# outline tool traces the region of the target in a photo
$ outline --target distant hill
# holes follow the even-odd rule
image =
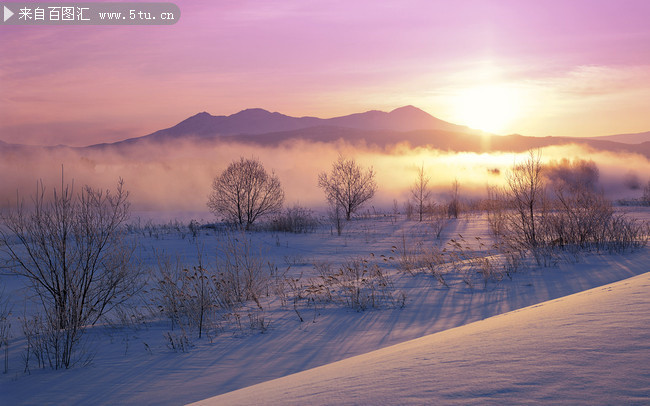
[[[643,154],[650,159],[650,141],[635,145],[611,140],[607,138],[531,137],[515,134],[500,136],[443,121],[413,106],[406,106],[389,112],[372,111],[327,119],[312,117],[292,117],[259,109],[248,109],[229,116],[213,116],[204,112],[193,116],[170,128],[161,130],[145,136],[114,143],[94,145],[86,148],[115,149],[127,154],[129,145],[144,143],[157,143],[175,140],[185,140],[193,142],[211,142],[216,141],[245,143],[271,146],[293,140],[304,140],[329,143],[343,140],[347,142],[383,148],[405,142],[414,147],[425,146],[447,151],[486,153],[493,152],[523,152],[532,148],[540,148],[555,145],[576,144],[603,151],[637,153]]]
[[[459,132],[477,132],[466,127],[450,123],[439,119],[413,106],[405,106],[387,113],[376,110],[327,119],[312,117],[292,117],[276,112],[270,112],[263,109],[247,109],[229,116],[213,116],[206,112],[202,112],[186,119],[172,127],[157,131],[151,134],[118,142],[113,144],[128,144],[144,140],[153,141],[175,139],[187,137],[206,138],[237,136],[244,136],[288,132],[312,128],[325,127],[331,127],[364,130],[385,130],[401,132],[417,130],[439,130]]]
[[[639,133],[621,134],[605,136],[595,137],[591,138],[597,140],[602,140],[611,141],[629,144],[639,144],[647,142],[650,142],[650,131],[647,132]]]
[[[205,142],[236,142],[263,145],[274,145],[293,140],[303,140],[328,143],[342,140],[355,144],[384,148],[407,142],[412,147],[425,146],[447,151],[486,153],[491,152],[522,152],[530,149],[555,145],[578,144],[595,150],[616,152],[639,153],[650,159],[650,132],[637,134],[627,134],[590,138],[550,137],[530,137],[514,134],[504,136],[491,134],[441,120],[413,106],[405,106],[389,112],[372,111],[325,119],[314,117],[294,117],[261,109],[247,109],[228,116],[214,116],[206,112],[199,113],[184,120],[172,127],[143,136],[109,144],[99,144],[81,148],[70,148],[78,151],[110,149],[126,154],[132,145],[165,143],[170,141]],[[36,147],[0,142],[0,152],[23,151],[42,148],[48,150],[69,148],[64,146],[52,147]]]

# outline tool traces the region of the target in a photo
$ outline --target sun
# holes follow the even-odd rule
[[[468,88],[460,91],[455,98],[453,107],[459,124],[465,125],[471,128],[478,129],[488,132],[502,134],[509,130],[509,125],[519,116],[521,109],[521,98],[517,89],[513,87],[504,85],[482,85],[476,87]]]

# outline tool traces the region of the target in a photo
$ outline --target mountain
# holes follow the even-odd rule
[[[495,152],[514,152],[518,153],[533,149],[556,145],[578,144],[596,150],[615,152],[638,153],[644,155],[650,159],[650,142],[633,145],[611,141],[582,138],[558,137],[532,137],[514,134],[504,136],[468,131],[459,132],[442,130],[420,130],[401,132],[386,130],[365,130],[341,127],[321,126],[304,129],[255,135],[235,138],[237,142],[272,146],[287,141],[299,139],[327,143],[343,140],[352,143],[361,143],[385,148],[405,141],[413,147],[428,146],[445,151],[486,153]],[[223,139],[235,139],[227,137]]]
[[[384,112],[375,110],[371,111],[326,119],[311,117],[292,117],[279,113],[257,108],[244,110],[229,116],[213,116],[206,112],[202,112],[188,118],[174,126],[142,137],[132,138],[114,144],[129,144],[145,140],[154,141],[177,139],[184,137],[205,138],[239,136],[238,140],[244,141],[245,137],[263,134],[280,133],[321,127],[344,128],[360,130],[374,130],[403,132],[417,130],[437,130],[461,132],[476,132],[466,127],[453,124],[439,119],[413,106],[405,106],[389,112]]]
[[[374,110],[369,112],[356,114],[324,120],[323,125],[331,125],[342,127],[371,130],[383,130],[402,131],[425,130],[470,131],[467,127],[457,125],[439,119],[413,106],[408,105],[394,110],[388,113]]]
[[[604,136],[596,137],[592,137],[592,139],[618,142],[628,144],[639,144],[643,143],[650,142],[650,131],[646,132],[638,133],[620,134]]]
[[[184,120],[172,127],[143,136],[109,144],[98,144],[81,148],[70,148],[79,151],[87,149],[110,149],[127,154],[131,145],[143,143],[161,143],[177,140],[186,140],[190,142],[233,142],[263,145],[274,145],[293,140],[303,140],[328,143],[342,140],[354,144],[387,148],[405,142],[413,147],[426,146],[446,151],[487,153],[492,152],[521,152],[531,149],[555,145],[578,144],[594,150],[642,154],[650,159],[650,132],[637,134],[627,134],[590,138],[552,137],[530,137],[514,134],[504,136],[491,134],[441,120],[413,106],[406,106],[387,112],[373,110],[361,113],[325,119],[314,117],[294,117],[257,108],[244,110],[228,116],[214,116],[206,112],[199,113]],[[0,142],[0,152],[6,153],[38,148]],[[68,147],[42,147],[48,150]]]

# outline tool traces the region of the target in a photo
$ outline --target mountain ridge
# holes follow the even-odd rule
[[[598,140],[604,140],[617,142],[621,143],[632,144],[641,144],[646,142],[650,142],[650,131],[646,131],[648,132],[632,133],[618,134],[602,136],[594,137],[590,137],[591,139]]]
[[[626,140],[619,140],[621,135],[587,138],[557,137],[530,137],[518,134],[496,135],[441,120],[414,106],[408,105],[387,112],[376,110],[329,118],[320,118],[308,116],[294,117],[260,108],[249,108],[230,115],[214,116],[205,111],[193,115],[170,127],[142,136],[111,143],[96,144],[84,147],[41,147],[7,143],[0,140],[0,151],[9,151],[29,150],[42,148],[46,150],[68,148],[79,151],[109,149],[126,152],[131,145],[166,143],[171,141],[204,142],[234,142],[263,145],[274,145],[293,140],[329,143],[342,140],[353,144],[387,148],[402,143],[415,147],[425,146],[448,151],[485,153],[496,152],[521,152],[534,148],[542,148],[547,146],[573,144],[584,145],[595,150],[641,154],[650,159],[650,141],[631,143],[625,141],[636,135],[642,137],[650,133],[630,134]]]
[[[409,105],[386,112],[375,110],[330,118],[320,118],[308,116],[294,117],[277,112],[272,112],[259,108],[249,108],[227,116],[223,115],[214,116],[206,112],[201,112],[189,117],[173,126],[144,136],[127,139],[111,144],[127,143],[127,144],[144,140],[160,140],[190,136],[204,138],[231,136],[247,136],[297,130],[323,126],[340,127],[368,130],[388,130],[401,132],[417,130],[449,130],[461,132],[474,131],[466,127],[447,122],[437,118],[413,106]]]

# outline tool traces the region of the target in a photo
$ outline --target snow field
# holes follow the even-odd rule
[[[13,322],[14,334],[10,344],[10,372],[0,376],[0,394],[11,404],[181,404],[204,399],[450,329],[490,317],[648,272],[650,251],[647,247],[634,253],[623,255],[590,254],[574,258],[550,268],[529,268],[497,283],[478,284],[472,290],[456,275],[447,275],[448,287],[441,286],[432,276],[421,274],[413,276],[396,272],[394,263],[386,263],[385,270],[391,277],[396,290],[406,294],[405,308],[372,309],[361,312],[339,306],[329,305],[316,308],[301,303],[300,311],[305,321],[301,323],[291,306],[282,306],[279,299],[271,295],[262,299],[263,315],[270,324],[265,334],[244,329],[224,328],[199,340],[195,334],[191,334],[192,347],[186,353],[174,352],[167,347],[163,335],[171,330],[168,319],[147,317],[130,327],[100,325],[88,330],[88,347],[94,355],[92,366],[64,371],[39,370],[32,367],[31,374],[23,373],[22,354],[25,342],[20,336],[18,319]],[[469,216],[449,222],[440,241],[435,240],[427,226],[386,215],[353,221],[339,238],[325,225],[312,234],[254,233],[248,235],[267,260],[289,275],[306,279],[316,277],[313,264],[320,261],[340,264],[353,257],[392,256],[393,247],[405,238],[411,243],[422,241],[443,246],[447,240],[461,235],[467,240],[490,241],[484,216]],[[139,242],[138,256],[143,267],[153,267],[159,254],[178,256],[187,267],[196,264],[197,247],[187,234],[161,230],[157,232],[131,235]],[[25,291],[21,281],[12,276],[0,275],[17,317],[29,311],[33,303],[24,299]],[[198,240],[209,268],[220,237],[213,230],[202,230]],[[133,307],[142,306],[143,300],[134,301]]]

